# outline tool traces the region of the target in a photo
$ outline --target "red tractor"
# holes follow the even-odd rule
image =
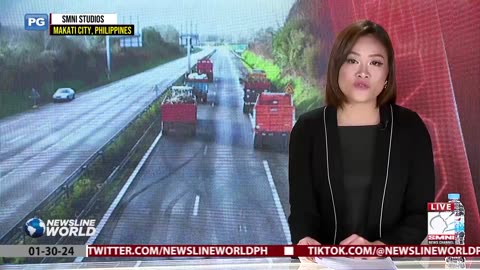
[[[272,144],[279,145],[282,150],[287,150],[288,146],[290,133],[293,127],[295,118],[295,109],[293,105],[293,100],[291,94],[279,93],[261,93],[258,98],[253,111],[253,118],[255,122],[254,129],[254,148],[261,148],[267,144]]]
[[[196,70],[197,68],[197,73],[202,74],[206,74],[209,82],[213,82],[213,64],[210,59],[201,59],[197,61]]]
[[[167,97],[161,106],[161,119],[163,123],[163,134],[167,135],[168,133],[173,132],[193,135],[196,133],[197,115],[197,109],[196,98],[192,92],[192,87],[184,86],[173,86],[171,95]]]
[[[243,112],[247,114],[252,112],[254,106],[260,93],[267,92],[271,91],[271,83],[267,78],[265,73],[261,70],[253,70],[253,72],[248,74],[247,78],[244,81],[244,99]]]

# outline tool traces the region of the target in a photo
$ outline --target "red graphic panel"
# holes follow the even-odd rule
[[[466,243],[471,244],[480,244],[480,235],[476,229],[480,222],[480,218],[473,180],[479,177],[480,148],[479,143],[480,94],[479,89],[480,81],[480,52],[475,44],[480,44],[480,18],[476,15],[480,14],[479,4],[472,1],[377,1],[327,0],[332,23],[333,31],[337,33],[346,26],[354,21],[366,18],[379,23],[389,32],[395,49],[398,93],[398,104],[417,111],[428,127],[433,142],[437,180],[437,201],[446,201],[448,192],[459,192],[466,209]]]

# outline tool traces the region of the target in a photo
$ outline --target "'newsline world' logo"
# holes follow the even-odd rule
[[[29,236],[33,238],[38,238],[44,235],[49,236],[63,236],[80,237],[91,236],[95,234],[96,230],[95,226],[96,220],[94,219],[57,219],[47,220],[47,223],[37,217],[35,217],[30,219],[25,223],[24,228],[25,233]]]

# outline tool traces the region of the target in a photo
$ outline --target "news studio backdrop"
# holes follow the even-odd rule
[[[480,4],[475,1],[347,1],[343,0],[221,1],[116,1],[106,4],[95,1],[24,1],[0,1],[0,235],[2,244],[290,244],[287,166],[288,158],[287,148],[290,131],[297,117],[303,113],[323,105],[326,68],[331,46],[337,32],[352,22],[366,17],[383,25],[391,36],[396,51],[398,104],[416,110],[427,125],[433,142],[436,171],[437,201],[446,201],[448,192],[459,192],[466,211],[466,243],[480,244],[479,224],[480,154],[479,134],[480,124],[480,52],[475,44],[480,43]],[[3,258],[2,263],[58,262],[51,258]],[[109,260],[113,258],[77,258],[76,261]]]

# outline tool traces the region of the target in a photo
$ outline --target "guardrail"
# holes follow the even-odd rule
[[[66,179],[62,184],[43,199],[37,207],[36,207],[21,219],[6,233],[0,238],[0,244],[8,244],[15,240],[17,234],[20,238],[24,233],[22,229],[27,220],[36,216],[38,212],[59,200],[83,175],[91,164],[98,158],[103,156],[103,152],[127,129],[140,117],[151,108],[151,106],[157,102],[163,92],[167,90],[172,85],[185,77],[183,73],[179,78],[168,82],[169,87],[165,88],[159,96],[155,98],[152,102],[136,115],[121,129],[114,134],[104,145],[100,147],[70,175]],[[209,58],[217,51],[215,50],[203,58]],[[120,164],[110,175],[109,177],[113,175],[120,166]]]
[[[90,199],[89,201],[82,211],[78,214],[77,219],[83,219],[87,215],[96,204],[99,197],[104,191],[105,187],[110,187],[108,184],[114,180],[117,176],[122,171],[146,136],[150,133],[153,128],[160,118],[159,116],[157,119],[154,119],[147,129],[144,132],[127,154],[117,167],[116,166],[107,178],[103,182],[101,186]],[[52,258],[44,257],[40,263],[51,263],[56,262]],[[67,239],[66,236],[61,236],[55,244],[55,245],[59,245],[63,244],[65,239]],[[162,104],[166,98],[165,96],[160,104]],[[161,123],[160,125],[160,131],[162,128]],[[155,103],[156,101],[152,102]]]
[[[151,107],[151,106],[157,99],[157,98],[143,110],[136,115],[122,128],[118,131],[102,146],[98,149],[71,174],[70,174],[62,184],[43,199],[38,206],[25,216],[11,229],[7,233],[2,236],[0,240],[0,244],[8,244],[10,241],[19,231],[23,226],[27,220],[37,215],[39,211],[58,201],[84,174],[92,163],[98,158],[103,156],[103,152],[113,143],[114,143],[119,136],[147,110]]]

